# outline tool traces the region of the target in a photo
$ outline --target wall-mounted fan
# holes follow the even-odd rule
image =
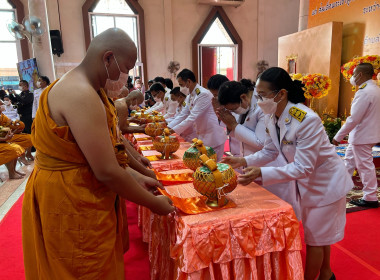
[[[17,23],[17,22],[13,20],[9,20],[6,24],[8,30],[15,39],[20,40],[27,38],[31,43],[33,39],[33,37],[37,37],[42,36],[45,30],[42,26],[42,23],[40,18],[34,16],[30,16],[25,18],[24,17],[23,24]]]

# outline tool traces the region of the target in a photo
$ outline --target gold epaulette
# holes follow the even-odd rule
[[[167,97],[165,97],[165,101],[168,101],[170,99]]]
[[[198,96],[201,92],[199,88],[196,88],[195,91]]]
[[[182,105],[184,108],[186,106],[186,102],[183,102]]]
[[[365,83],[359,87],[359,91],[361,89],[364,89],[367,85],[367,83]]]
[[[300,122],[302,122],[307,113],[307,112],[304,111],[296,107],[291,107],[289,111],[289,114]]]

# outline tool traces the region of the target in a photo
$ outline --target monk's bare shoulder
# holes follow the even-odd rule
[[[98,108],[101,103],[101,101],[97,93],[91,85],[85,82],[85,78],[70,72],[58,81],[50,91],[48,97],[48,105],[52,119],[60,126],[67,125],[67,116],[74,114],[74,115]]]

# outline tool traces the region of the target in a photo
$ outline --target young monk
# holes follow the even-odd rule
[[[149,208],[155,213],[165,215],[175,210],[166,196],[155,196],[145,189],[150,187],[154,189],[158,186],[147,183],[146,177],[129,168],[124,146],[121,142],[116,128],[117,124],[115,111],[109,100],[118,96],[128,77],[128,71],[135,65],[137,54],[136,47],[128,35],[120,29],[113,28],[105,31],[93,39],[83,60],[80,64],[46,89],[41,95],[39,109],[33,124],[32,141],[36,149],[35,168],[27,184],[23,204],[23,247],[26,279],[124,279],[124,264],[123,257],[127,244],[127,231],[125,221],[125,207],[124,198]]]
[[[10,143],[8,142],[12,139],[13,135],[14,134],[9,131],[4,137],[0,137],[0,165],[6,164],[5,165],[8,171],[9,177],[9,179],[22,179],[25,174],[20,172],[16,170],[17,159],[24,154],[25,150],[20,146],[16,144]]]

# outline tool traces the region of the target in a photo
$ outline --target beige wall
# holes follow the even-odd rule
[[[212,7],[208,5],[199,5],[196,0],[139,0],[139,4],[143,7],[145,15],[147,60],[148,79],[160,75],[168,78],[167,66],[170,60],[176,60],[180,62],[182,68],[191,68],[191,41],[207,16]],[[270,66],[277,66],[278,37],[296,32],[298,27],[299,0],[246,0],[244,4],[238,8],[232,7],[223,7],[226,13],[243,41],[243,63],[242,67],[243,77],[256,78],[256,61],[263,59],[269,61]],[[54,56],[57,78],[79,63],[85,54],[85,49],[82,12],[82,6],[85,0],[59,0],[60,5],[62,33],[64,52],[60,57]],[[59,29],[57,1],[46,0],[47,5],[50,29]],[[24,4],[27,14],[27,0],[21,0]]]

